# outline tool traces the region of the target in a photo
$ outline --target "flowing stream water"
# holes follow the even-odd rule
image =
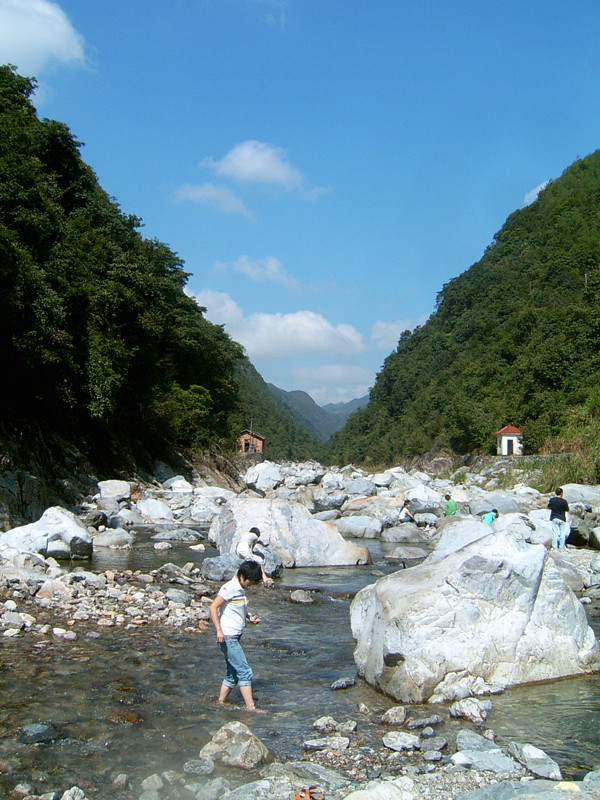
[[[240,709],[219,709],[214,701],[225,668],[212,629],[196,634],[154,627],[97,629],[94,639],[78,626],[78,639],[72,642],[30,634],[2,640],[0,655],[0,796],[6,796],[18,782],[30,782],[39,792],[79,785],[92,797],[115,796],[107,791],[117,773],[127,773],[137,790],[126,796],[138,797],[140,781],[152,773],[170,769],[179,773],[222,724],[239,718],[263,740],[277,759],[300,759],[303,741],[314,736],[311,726],[315,718],[327,714],[340,721],[352,718],[359,722],[358,735],[365,745],[379,746],[384,731],[376,721],[394,702],[360,680],[347,690],[331,691],[331,684],[339,678],[356,676],[348,611],[353,594],[374,579],[373,569],[389,572],[398,568],[385,562],[385,551],[397,546],[368,541],[375,564],[368,566],[286,570],[274,589],[255,587],[249,591],[250,609],[262,618],[262,624],[246,628],[243,645],[255,675],[255,697],[267,715],[252,715]],[[494,707],[487,721],[496,732],[498,745],[505,747],[512,739],[538,745],[559,763],[566,777],[578,778],[600,763],[600,676],[594,675],[513,689],[491,698]],[[156,568],[166,561],[181,564],[204,557],[183,545],[158,554],[146,539],[129,551],[97,551],[88,567],[94,571]],[[22,727],[37,722],[53,723],[61,734],[54,744],[41,746],[18,742]],[[297,587],[314,592],[315,602],[307,606],[290,603],[289,593]],[[427,716],[440,710],[435,706],[410,708],[412,716]],[[372,710],[368,718],[356,713],[361,701]],[[596,630],[596,607],[586,606]],[[443,734],[451,740],[453,723],[445,724]],[[233,779],[243,782],[254,778],[246,773]]]

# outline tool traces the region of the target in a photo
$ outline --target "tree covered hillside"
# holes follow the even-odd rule
[[[436,310],[422,327],[403,333],[395,351],[388,356],[372,390],[369,405],[352,416],[343,431],[333,436],[330,457],[340,462],[390,463],[399,455],[421,454],[438,449],[457,453],[494,452],[493,432],[509,422],[523,430],[526,452],[583,451],[597,455],[600,442],[600,150],[569,167],[560,178],[548,184],[534,203],[512,214],[478,263],[443,286],[438,296]]]
[[[238,360],[237,377],[240,387],[240,403],[232,418],[238,431],[245,428],[252,429],[265,437],[265,456],[272,461],[280,458],[297,460],[316,459],[321,456],[321,445],[311,434],[295,421],[293,413],[286,402],[272,393],[269,387],[247,358]]]
[[[238,345],[219,326],[206,321],[202,309],[183,291],[188,277],[178,256],[166,244],[141,237],[139,219],[124,214],[99,185],[91,168],[80,158],[80,145],[63,123],[39,119],[30,99],[36,83],[6,66],[0,68],[0,351],[3,357],[3,391],[0,396],[0,446],[12,452],[16,436],[25,451],[35,446],[36,434],[57,435],[97,458],[106,455],[114,467],[120,451],[163,456],[173,447],[200,449],[216,443],[233,452],[236,437],[251,419],[267,438],[267,452],[297,458],[315,456],[317,443],[296,426],[286,405],[276,402]]]
[[[199,306],[183,292],[187,277],[180,260],[165,244],[140,236],[138,219],[124,214],[99,186],[92,170],[81,160],[78,143],[63,123],[39,119],[29,99],[36,84],[5,66],[0,68],[0,350],[2,354],[3,390],[0,396],[0,421],[5,432],[35,422],[43,430],[59,431],[72,439],[97,444],[109,435],[136,439],[154,452],[166,441],[185,445],[206,443],[212,435],[226,435],[231,411],[237,402],[236,363],[243,351],[220,327],[207,322]]]

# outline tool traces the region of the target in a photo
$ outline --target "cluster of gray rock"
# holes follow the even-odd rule
[[[233,721],[221,727],[201,749],[197,758],[187,761],[180,772],[170,771],[152,774],[141,781],[139,800],[163,800],[170,798],[202,800],[284,800],[309,785],[318,786],[328,800],[436,800],[507,800],[514,797],[523,800],[561,800],[575,792],[579,800],[596,800],[600,795],[600,770],[590,772],[580,781],[564,781],[559,765],[538,748],[527,743],[511,742],[504,752],[495,742],[493,730],[486,730],[482,736],[470,729],[460,729],[453,746],[438,728],[446,721],[440,714],[421,719],[408,717],[403,707],[393,707],[382,716],[380,725],[389,731],[383,735],[379,749],[360,745],[360,724],[353,720],[338,722],[330,717],[321,717],[313,722],[313,729],[324,736],[317,739],[307,739],[302,746],[307,760],[277,763],[263,742],[243,722]],[[41,800],[86,800],[84,793],[75,787],[62,795],[42,796]],[[114,789],[126,789],[130,783],[126,774],[115,778]],[[259,772],[260,777],[244,782],[242,776],[245,771]],[[464,716],[461,709],[450,707],[450,716]],[[369,714],[369,709],[363,706],[358,709],[363,717]],[[223,767],[229,768],[228,775],[214,773]],[[28,794],[24,798],[37,800],[37,796]]]
[[[77,621],[128,628],[152,622],[198,630],[207,619],[208,588],[203,580],[222,580],[232,575],[239,561],[235,553],[240,536],[253,526],[259,526],[267,554],[267,573],[276,575],[283,567],[365,564],[370,562],[370,550],[347,539],[379,539],[399,545],[390,557],[416,565],[384,576],[358,593],[351,604],[351,617],[358,674],[400,702],[452,703],[457,714],[481,723],[486,705],[477,696],[494,694],[511,685],[600,670],[600,648],[587,621],[582,601],[600,598],[600,532],[600,487],[563,486],[571,511],[571,542],[594,549],[552,552],[547,497],[522,483],[500,490],[507,473],[506,461],[498,460],[476,475],[463,468],[447,479],[397,467],[372,475],[351,467],[328,470],[315,463],[280,465],[264,462],[247,471],[241,491],[193,484],[178,475],[160,485],[142,486],[125,481],[105,481],[79,514],[52,507],[36,522],[0,534],[0,588],[6,590],[0,623],[5,637],[29,630],[74,639]],[[160,800],[181,787],[196,800],[286,797],[306,782],[323,784],[332,798],[414,800],[423,796],[423,785],[436,786],[429,774],[385,775],[359,788],[313,764],[268,765],[259,781],[231,790],[220,777],[210,779],[212,763],[232,764],[215,739],[181,775],[149,776],[139,800]],[[460,800],[498,799],[536,793],[539,800],[558,796],[543,780],[512,783],[524,766],[538,776],[532,765],[548,761],[528,745],[515,745],[505,754],[489,742],[457,741],[457,753],[447,758],[440,736],[391,730],[384,738],[385,766],[416,752],[429,767],[438,763],[441,789],[426,792],[428,797],[454,797],[467,790],[489,791],[458,780],[469,766],[468,775],[501,778],[508,794],[464,794]],[[66,571],[59,561],[88,558],[94,549],[132,547],[138,526],[152,527],[156,547],[168,547],[173,538],[203,548],[201,528],[208,528],[208,543],[219,549],[219,556],[180,568],[170,564],[149,573]],[[351,728],[325,722],[326,740],[307,740],[305,750],[336,764],[348,749],[355,761],[370,755],[352,747]],[[581,798],[596,797],[597,774],[576,787]],[[458,514],[444,517],[444,495],[449,494],[458,502]],[[490,526],[478,515],[495,507],[501,514]],[[51,625],[43,616],[57,610],[67,624]],[[400,521],[405,499],[417,523]],[[74,787],[63,800],[84,800]],[[489,765],[495,762],[504,766],[497,774]],[[267,756],[253,741],[255,751]]]
[[[469,729],[461,729],[455,737],[455,747],[436,729],[446,721],[439,715],[421,719],[407,717],[403,707],[389,709],[379,722],[389,729],[382,737],[382,746],[376,749],[362,746],[356,732],[361,726],[354,720],[339,722],[328,716],[315,720],[313,727],[323,738],[306,740],[303,745],[307,760],[282,763],[274,761],[266,745],[243,722],[233,721],[220,728],[194,759],[186,761],[181,772],[170,771],[150,775],[141,782],[140,800],[162,800],[173,797],[206,800],[284,800],[310,785],[320,788],[327,800],[466,800],[534,800],[563,800],[574,793],[581,800],[596,800],[600,795],[600,770],[587,773],[581,781],[564,781],[558,764],[540,749],[527,743],[511,742],[504,752],[495,742],[493,731],[487,730],[481,735]],[[245,771],[258,771],[260,777],[244,782],[239,775]],[[85,800],[84,795],[65,796],[61,800]],[[214,772],[222,766],[229,768],[228,777]],[[127,775],[117,777],[122,788],[128,785]],[[364,706],[358,710],[362,716],[370,712]],[[408,729],[402,732],[396,728],[402,725]]]
[[[184,625],[206,620],[205,579],[220,581],[231,577],[240,562],[235,549],[240,538],[251,526],[259,526],[266,551],[266,574],[277,575],[283,567],[361,564],[370,563],[369,549],[350,542],[349,537],[374,538],[398,544],[391,557],[423,562],[380,579],[360,592],[352,603],[351,616],[359,675],[402,702],[441,702],[500,691],[510,685],[596,671],[600,668],[600,650],[576,592],[600,592],[600,560],[591,560],[581,568],[567,555],[548,552],[551,536],[547,498],[521,482],[508,491],[496,487],[506,475],[506,461],[499,460],[476,475],[463,469],[446,479],[397,467],[372,475],[351,467],[327,469],[315,463],[279,465],[266,461],[247,470],[242,491],[193,485],[179,475],[158,486],[143,487],[124,481],[104,481],[80,517],[60,508],[48,509],[37,522],[0,534],[0,579],[23,582],[38,601],[61,603],[83,618],[98,618],[99,624],[139,624],[149,620]],[[137,576],[134,589],[117,587],[109,574],[97,575],[81,570],[62,574],[54,559],[84,557],[97,547],[131,547],[136,525],[153,526],[156,547],[168,547],[172,538],[203,548],[199,526],[210,524],[207,540],[219,550],[219,556],[203,560],[200,575],[191,563],[170,578],[186,586],[175,599],[156,586],[156,576]],[[597,544],[599,487],[570,485],[563,487],[580,537],[585,528],[589,545]],[[13,608],[5,610],[5,636],[20,628]],[[458,514],[444,518],[444,497],[448,493],[458,502]],[[484,524],[478,514],[493,507],[501,513],[492,525]],[[407,499],[417,523],[399,521],[402,508]],[[20,630],[31,624],[25,615]]]
[[[5,598],[0,607],[0,629],[4,638],[29,633],[52,636],[69,641],[77,640],[76,629],[80,623],[86,623],[87,636],[93,635],[94,628],[122,627],[130,630],[149,623],[195,632],[202,630],[209,618],[208,607],[213,591],[201,581],[199,569],[191,562],[181,567],[168,563],[151,572],[113,571],[94,573],[78,567],[69,572],[53,558],[20,552],[6,547],[0,559],[0,596]]]

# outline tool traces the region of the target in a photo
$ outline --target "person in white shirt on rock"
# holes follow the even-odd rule
[[[416,524],[417,522],[414,516],[411,512],[409,508],[410,502],[409,500],[405,500],[402,508],[399,515],[398,521],[401,523],[406,522],[410,520]]]
[[[253,548],[260,539],[260,529],[257,527],[252,527],[248,532],[243,533],[236,547],[236,555],[244,561],[254,561],[261,567],[262,580],[265,585],[270,586],[273,584],[273,580],[266,575],[264,568],[264,557]]]

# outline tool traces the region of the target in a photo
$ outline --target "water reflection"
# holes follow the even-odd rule
[[[244,634],[244,648],[255,673],[256,701],[271,712],[263,717],[215,707],[214,699],[225,668],[212,631],[192,635],[172,629],[139,628],[131,631],[77,627],[78,641],[69,642],[25,636],[4,640],[0,660],[0,788],[7,794],[19,781],[32,781],[40,792],[77,784],[105,792],[117,773],[126,772],[135,782],[164,769],[182,770],[184,762],[193,758],[221,724],[240,718],[262,738],[277,758],[300,758],[302,741],[310,736],[313,719],[327,713],[340,720],[357,717],[357,705],[363,701],[373,712],[367,719],[359,717],[359,735],[365,744],[379,743],[383,733],[376,720],[393,703],[360,680],[349,690],[333,692],[330,687],[336,679],[355,675],[349,613],[351,598],[361,587],[375,580],[374,571],[390,572],[397,568],[385,563],[385,553],[395,545],[371,542],[373,566],[287,570],[273,591],[258,586],[250,591],[251,607],[264,621]],[[492,698],[494,709],[488,720],[503,747],[512,739],[538,744],[559,762],[565,774],[577,777],[600,762],[600,735],[596,721],[600,702],[600,677],[591,676],[512,690]],[[181,564],[215,554],[210,548],[204,555],[181,545],[157,554],[149,540],[142,539],[132,552],[100,551],[94,556],[93,569],[152,569],[167,561]],[[37,722],[51,722],[59,728],[60,739],[51,746],[30,746],[17,741],[22,726]],[[288,596],[295,587],[314,592],[314,605],[293,605]],[[413,710],[415,716],[433,713],[430,708]]]

